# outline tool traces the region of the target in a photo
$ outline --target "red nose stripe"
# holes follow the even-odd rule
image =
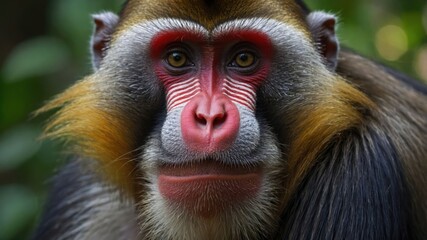
[[[196,95],[200,92],[200,84],[198,79],[197,78],[193,78],[182,82],[180,82],[168,85],[167,98],[166,96],[167,101],[168,111],[169,111],[178,106],[184,103],[186,103]]]
[[[240,82],[234,80],[230,78],[225,78],[223,86],[224,90],[224,94],[230,98],[233,102],[238,103],[252,110],[256,109],[255,108],[256,96],[255,89],[252,85],[248,83]]]

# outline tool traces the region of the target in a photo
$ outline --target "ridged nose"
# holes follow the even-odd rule
[[[183,138],[186,145],[191,150],[199,152],[212,152],[224,150],[230,147],[236,138],[240,127],[240,117],[237,107],[226,97],[222,95],[215,95],[211,97],[203,93],[201,93],[194,97],[184,108],[181,117],[181,129]]]

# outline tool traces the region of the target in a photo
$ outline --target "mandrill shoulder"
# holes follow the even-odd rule
[[[336,72],[354,84],[366,94],[372,98],[376,96],[383,97],[387,95],[400,95],[399,98],[415,97],[414,101],[426,101],[427,97],[427,85],[424,84],[402,73],[370,60],[348,49],[342,48],[338,57],[338,63]]]
[[[367,59],[349,50],[344,49],[340,52],[336,72],[352,84],[356,88],[365,94],[377,106],[373,110],[374,119],[380,119],[378,124],[382,126],[389,126],[389,131],[394,134],[401,135],[412,138],[415,137],[421,141],[426,142],[423,146],[427,146],[427,87],[421,82],[411,78],[404,74]],[[423,159],[427,158],[427,153],[425,152]],[[417,145],[418,150],[420,145]],[[427,147],[422,148],[427,149]]]
[[[427,171],[427,86],[401,73],[367,59],[349,50],[343,49],[339,55],[336,72],[347,80],[356,88],[362,92],[375,104],[375,108],[371,109],[370,115],[370,121],[365,122],[365,124],[380,128],[393,140],[394,144],[401,156],[405,159],[412,158],[421,165],[423,169]]]
[[[416,137],[420,141],[424,141],[423,147],[427,152],[427,86],[416,80],[409,77],[404,74],[374,62],[348,50],[345,49],[340,52],[336,72],[342,76],[354,86],[361,91],[376,104],[376,109],[374,109],[373,116],[381,120],[381,125],[389,126],[394,134],[401,135],[408,137]],[[423,159],[427,159],[427,154],[425,151]],[[417,145],[418,150],[420,145]]]

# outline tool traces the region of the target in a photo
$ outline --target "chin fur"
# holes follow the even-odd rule
[[[161,195],[157,187],[157,183],[155,175],[149,177],[148,191],[143,199],[147,199],[138,206],[140,210],[138,220],[141,224],[140,233],[144,239],[166,239],[181,240],[214,239],[220,240],[224,239],[253,239],[268,238],[267,233],[271,233],[271,231],[277,224],[274,219],[274,215],[277,207],[277,196],[274,195],[277,193],[278,186],[271,186],[269,178],[273,176],[266,176],[259,193],[255,198],[233,205],[214,216],[207,218],[190,213],[183,208],[167,202]],[[272,226],[268,230],[264,226]]]

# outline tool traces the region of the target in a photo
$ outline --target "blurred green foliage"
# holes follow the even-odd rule
[[[32,112],[53,96],[70,85],[76,80],[90,72],[90,63],[88,43],[92,29],[90,14],[104,10],[110,10],[118,12],[123,1],[119,0],[89,1],[85,0],[22,0],[15,3],[3,3],[0,24],[7,31],[2,33],[0,40],[0,123],[0,239],[26,239],[33,229],[42,210],[49,178],[65,156],[57,145],[51,142],[37,140],[41,133],[42,126],[47,117],[30,118]],[[322,9],[338,14],[340,21],[339,34],[341,42],[365,55],[393,66],[417,78],[416,72],[417,60],[421,50],[427,48],[427,4],[421,1],[380,0],[374,1],[366,0],[354,1],[310,0],[306,1],[312,9]],[[407,48],[396,61],[387,61],[381,57],[377,49],[376,36],[381,28],[389,24],[398,26],[406,33]],[[427,67],[425,62],[418,62],[418,66]]]
[[[83,0],[50,0],[38,1],[24,0],[15,4],[9,3],[4,4],[9,6],[2,8],[1,29],[7,29],[11,24],[16,27],[1,35],[0,43],[3,48],[0,54],[1,65],[0,70],[0,239],[26,239],[31,233],[41,212],[45,198],[49,179],[55,169],[65,157],[58,146],[48,141],[44,142],[38,140],[44,122],[48,116],[31,118],[31,113],[42,105],[44,101],[48,100],[82,76],[90,72],[91,65],[88,50],[88,43],[92,30],[90,14],[104,10],[119,11],[122,1],[118,0],[91,1]],[[11,43],[15,36],[27,35],[23,38]],[[40,5],[45,6],[37,12],[32,12]],[[32,27],[39,31],[33,32]]]

